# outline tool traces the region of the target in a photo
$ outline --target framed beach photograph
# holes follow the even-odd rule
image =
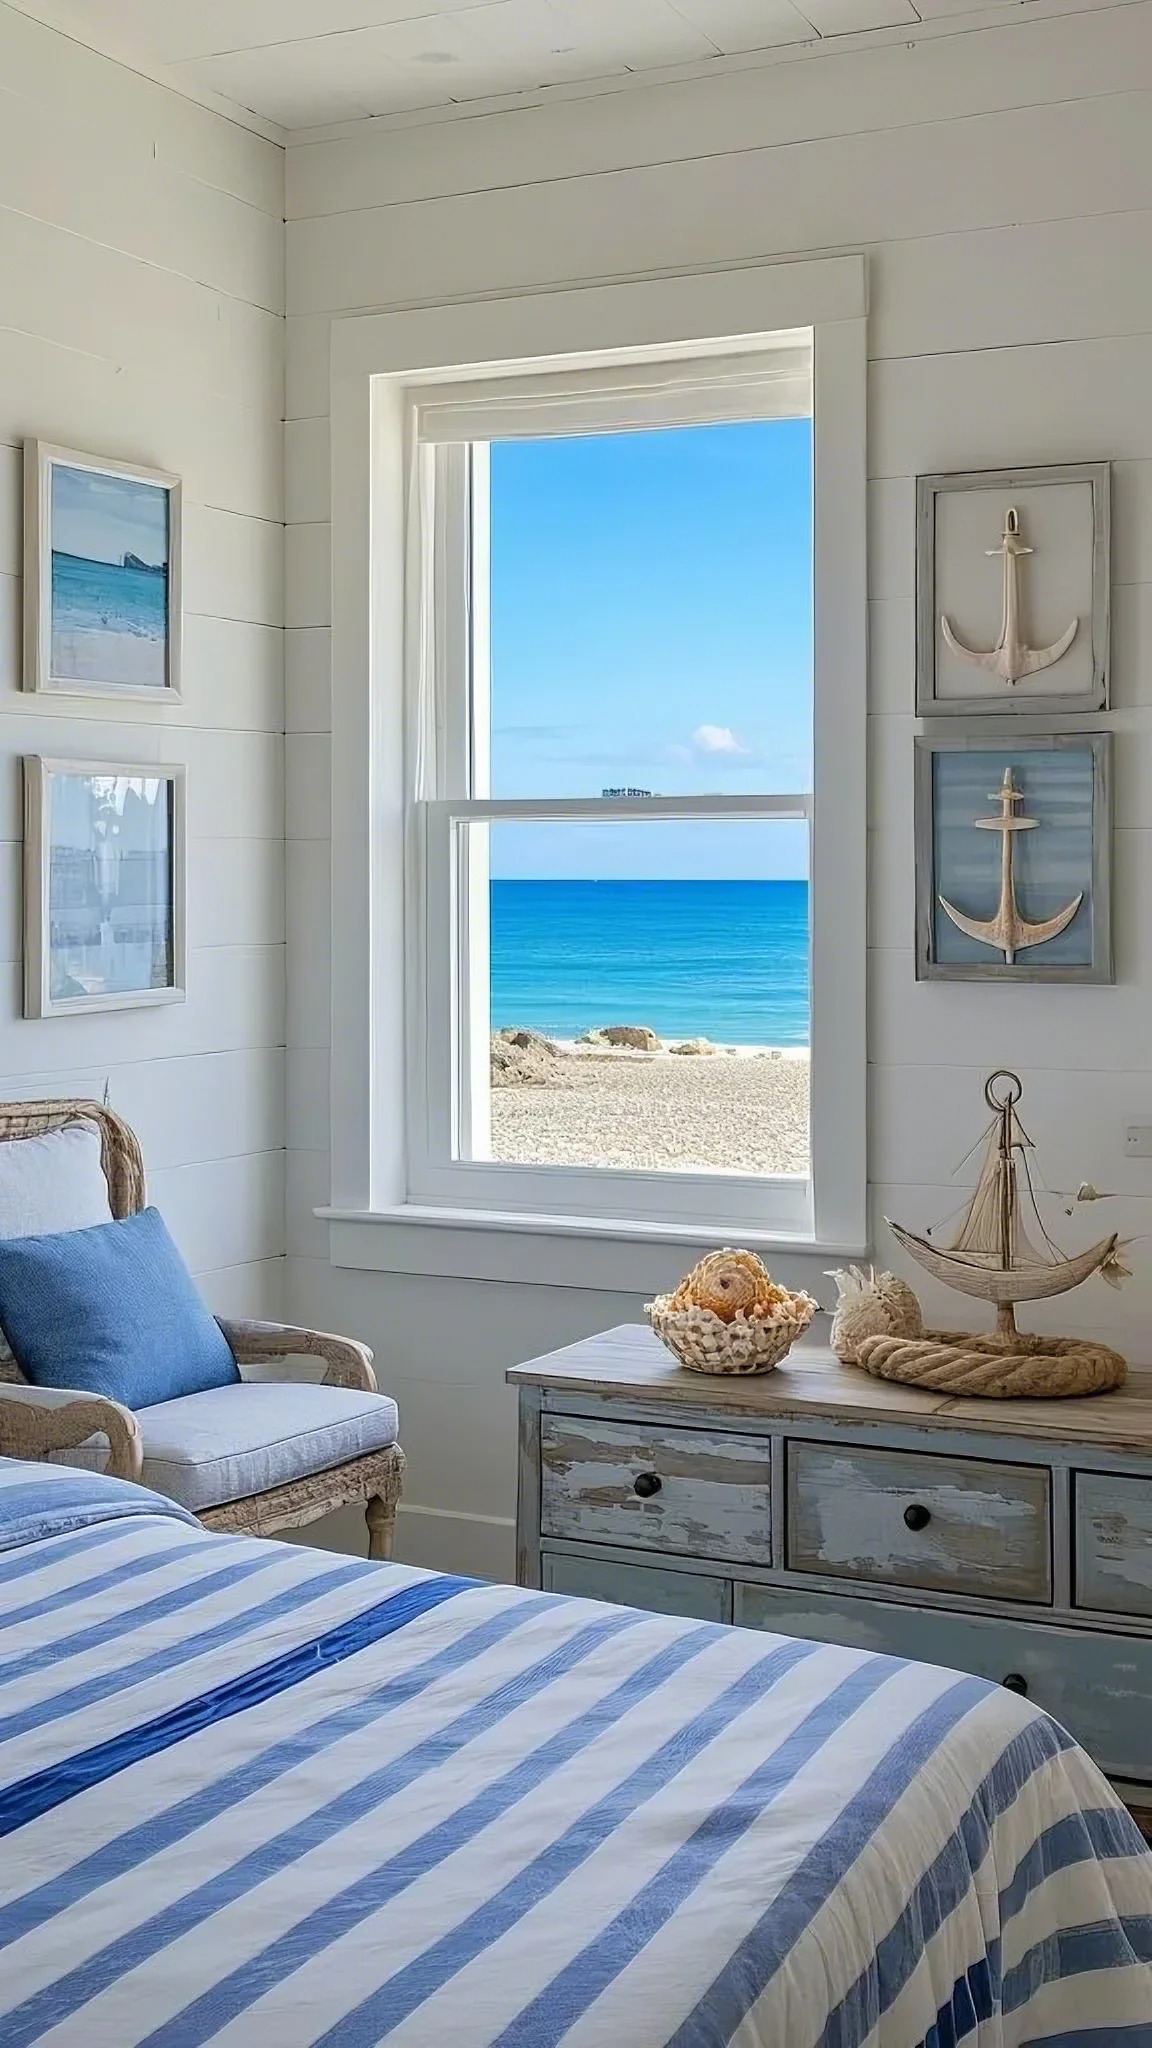
[[[185,772],[182,767],[57,760],[34,756],[25,758],[25,1016],[38,1017],[183,1002],[186,988],[185,891]]]
[[[1099,731],[1012,735],[986,729],[959,737],[921,736],[916,739],[916,938],[918,979],[1110,984],[1114,979],[1111,927],[1111,734]]]
[[[32,441],[25,448],[25,689],[33,691],[169,700],[179,698],[181,682],[181,483],[176,477]]]

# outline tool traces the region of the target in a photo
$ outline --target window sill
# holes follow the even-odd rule
[[[637,1296],[672,1288],[694,1261],[738,1236],[740,1243],[763,1256],[783,1283],[815,1292],[828,1260],[857,1261],[868,1256],[867,1247],[792,1234],[701,1229],[697,1227],[563,1216],[543,1216],[402,1205],[373,1211],[321,1208],[314,1213],[330,1226],[330,1256],[333,1266],[380,1272],[583,1289]]]

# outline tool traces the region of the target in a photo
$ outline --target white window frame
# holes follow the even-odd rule
[[[569,1240],[622,1248],[639,1236],[669,1247],[669,1272],[683,1263],[685,1244],[711,1244],[739,1228],[748,1242],[816,1255],[861,1255],[866,1248],[866,868],[865,283],[863,258],[844,257],[351,319],[332,328],[333,532],[333,914],[332,1205],[325,1209],[335,1263],[610,1285],[619,1257],[573,1263]],[[404,902],[425,861],[446,861],[456,819],[513,808],[450,794],[413,807],[405,676],[413,590],[405,588],[413,408],[437,414],[436,439],[458,437],[462,420],[479,440],[511,391],[536,395],[538,432],[550,406],[592,386],[607,421],[639,364],[652,371],[650,407],[660,416],[659,365],[670,371],[673,412],[679,391],[709,386],[720,417],[745,417],[748,376],[787,328],[811,329],[816,394],[814,468],[815,701],[813,798],[793,800],[812,828],[812,1208],[797,1222],[765,1206],[765,1181],[540,1168],[444,1159],[444,1118],[430,1131],[425,990],[454,970],[451,959],[423,957],[422,921]],[[638,816],[725,814],[732,803],[700,799],[637,803]],[[536,1238],[529,1273],[522,1252],[498,1244],[505,1233]],[[544,801],[534,815],[576,815],[569,804]],[[743,815],[772,814],[772,805],[752,796]],[[538,1182],[525,1201],[524,1173]]]

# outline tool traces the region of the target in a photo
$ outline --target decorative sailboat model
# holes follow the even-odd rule
[[[1041,1214],[1028,1156],[1035,1150],[1016,1113],[1023,1089],[1016,1074],[1000,1069],[986,1080],[984,1094],[994,1119],[984,1135],[984,1150],[975,1188],[950,1241],[940,1243],[889,1221],[896,1242],[930,1275],[965,1295],[996,1304],[996,1331],[985,1336],[936,1331],[917,1338],[872,1337],[859,1348],[858,1361],[872,1372],[936,1390],[999,1396],[1051,1396],[1100,1392],[1124,1382],[1126,1361],[1106,1347],[1070,1339],[1026,1335],[1016,1329],[1015,1304],[1051,1298],[1073,1290],[1098,1273],[1115,1286],[1127,1275],[1116,1232],[1082,1252],[1066,1255],[1050,1236]],[[1096,1191],[1084,1185],[1077,1200],[1096,1200]]]

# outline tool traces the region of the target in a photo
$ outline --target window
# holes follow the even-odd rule
[[[334,1256],[371,1264],[361,1223],[471,1230],[489,1271],[492,1227],[556,1234],[776,1241],[846,1253],[864,1249],[864,335],[861,262],[838,259],[741,274],[355,319],[333,333],[334,648],[333,1201]],[[813,326],[749,321],[747,308],[795,307],[807,297]],[[687,338],[706,301],[730,340]],[[413,1253],[420,1270],[455,1270],[444,1248]]]

